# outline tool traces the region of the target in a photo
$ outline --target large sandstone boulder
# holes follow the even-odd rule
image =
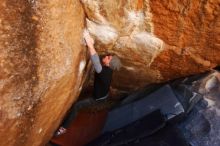
[[[0,4],[0,94],[0,146],[41,146],[48,142],[53,132],[57,127],[61,120],[67,110],[76,99],[81,89],[84,74],[86,65],[85,50],[81,44],[82,33],[84,26],[84,15],[83,10],[79,1],[65,0],[66,1],[58,0],[2,0]]]
[[[82,0],[87,17],[87,26],[89,31],[97,40],[96,48],[101,52],[111,52],[116,54],[122,59],[124,66],[121,71],[115,74],[114,83],[115,87],[118,88],[128,90],[137,88],[147,84],[165,81],[180,77],[203,72],[220,64],[220,16],[220,0],[209,0],[205,1],[201,0],[196,1],[182,0],[184,1],[168,0],[164,1],[158,0],[122,0],[118,1],[108,0]]]
[[[209,0],[205,1],[201,0],[194,1],[184,0],[180,1],[172,0],[163,1],[159,0],[67,0],[2,0],[0,6],[0,112],[0,143],[4,146],[35,146],[44,145],[51,137],[54,131],[64,116],[66,111],[77,98],[80,92],[89,67],[86,49],[82,45],[82,33],[85,23],[90,33],[96,38],[96,47],[99,53],[113,52],[120,57],[124,66],[120,71],[115,73],[113,81],[116,89],[129,91],[142,87],[147,84],[162,82],[179,77],[202,72],[210,69],[220,64],[220,36],[220,20],[219,16],[220,10],[220,0]]]

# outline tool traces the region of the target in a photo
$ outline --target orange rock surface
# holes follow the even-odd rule
[[[65,0],[66,1],[54,0],[39,1],[31,0],[2,0],[0,6],[0,96],[0,146],[43,146],[51,137],[54,131],[57,127],[65,113],[71,105],[76,99],[81,89],[83,77],[86,68],[85,49],[81,44],[81,37],[84,26],[84,13],[79,1]]]
[[[193,1],[185,0],[181,1],[171,0],[166,1],[154,0],[153,1],[147,0],[123,0],[119,1],[105,0],[100,1],[94,0],[82,0],[88,19],[87,20],[87,26],[90,32],[97,40],[96,48],[101,52],[111,52],[117,54],[122,60],[124,66],[120,72],[116,73],[114,80],[115,87],[127,90],[137,88],[147,84],[161,82],[181,77],[206,71],[220,64],[220,48],[220,20],[219,16],[220,10],[220,1],[216,0],[198,1]]]
[[[206,71],[220,64],[220,13],[220,0],[195,1],[185,0],[180,1],[172,0],[165,1],[157,0],[80,0],[43,0],[2,0],[0,6],[0,113],[0,143],[4,146],[40,146],[46,144],[58,126],[68,109],[77,98],[82,88],[82,84],[87,76],[90,66],[88,60],[86,48],[82,44],[82,33],[85,25],[96,41],[95,46],[100,54],[108,52],[114,53],[121,58],[124,67],[119,71],[114,72],[113,85],[115,89],[128,91],[136,89],[148,84],[162,82],[181,77]]]

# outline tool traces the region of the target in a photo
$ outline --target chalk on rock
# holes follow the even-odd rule
[[[118,36],[118,33],[116,29],[112,26],[105,24],[99,24],[89,20],[88,18],[87,21],[86,19],[88,29],[90,33],[94,36],[100,41],[104,44],[108,44],[113,42],[117,40]]]

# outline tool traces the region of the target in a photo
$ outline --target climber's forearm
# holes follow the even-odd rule
[[[94,45],[94,39],[92,38],[87,30],[85,30],[84,33],[84,38],[89,50],[90,56],[94,55],[95,53],[96,55],[96,51]]]
[[[91,57],[91,60],[95,69],[96,72],[99,73],[101,72],[102,68],[99,57],[95,49],[94,45],[94,41],[92,37],[90,36],[88,31],[86,29],[84,32],[84,38],[88,47],[89,52]]]
[[[96,72],[99,73],[102,71],[102,65],[101,65],[99,57],[97,53],[93,54],[95,55],[91,55],[91,60],[93,65]]]
[[[90,55],[91,56],[95,55],[96,53],[97,55],[96,49],[95,51],[94,45],[92,45],[88,46],[88,47]]]
[[[92,62],[96,72],[99,73],[101,72],[102,68],[99,57],[94,47],[94,45],[92,45],[88,46],[88,48],[90,53],[91,59]]]

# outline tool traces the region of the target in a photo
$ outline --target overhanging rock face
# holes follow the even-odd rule
[[[76,99],[81,90],[88,66],[86,58],[86,49],[81,45],[82,33],[85,24],[96,40],[96,47],[99,53],[112,52],[120,57],[124,66],[120,71],[115,73],[114,78],[114,85],[116,89],[123,90],[134,90],[147,84],[165,81],[182,76],[199,73],[214,67],[220,64],[220,39],[219,35],[220,31],[220,2],[216,0],[198,1],[193,1],[185,0],[181,1],[171,0],[167,1],[155,0],[80,0],[43,0],[2,0],[0,6],[0,112],[0,143],[4,146],[35,146],[44,145],[51,137],[53,132],[57,127],[61,120],[67,110]]]
[[[87,26],[89,31],[97,40],[96,48],[101,52],[109,51],[116,54],[122,59],[124,66],[121,71],[115,75],[114,84],[117,88],[128,89],[132,89],[151,83],[165,81],[179,77],[194,74],[208,70],[220,63],[219,53],[220,41],[219,37],[220,29],[220,20],[219,16],[220,8],[220,2],[211,0],[203,1],[191,1],[185,0],[181,1],[171,0],[167,1],[153,0],[154,1],[146,0],[123,0],[119,1],[105,0],[82,0],[87,17]]]
[[[2,0],[0,6],[0,96],[0,142],[2,146],[35,146],[44,145],[49,139],[67,110],[76,98],[80,91],[84,69],[86,67],[85,50],[81,45],[81,38],[84,25],[84,15],[83,10],[79,1],[65,0],[66,1],[54,0],[48,0],[44,1],[40,0],[35,1],[33,0]]]

